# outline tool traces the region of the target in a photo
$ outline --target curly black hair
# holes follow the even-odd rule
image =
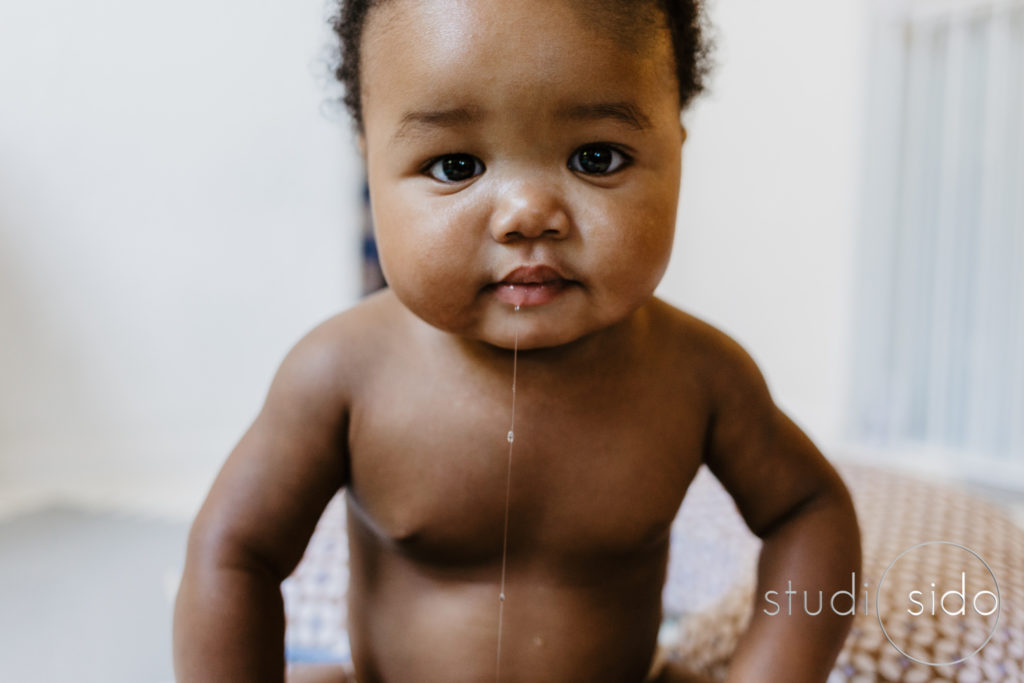
[[[681,110],[686,108],[693,99],[704,90],[709,67],[710,46],[706,36],[703,0],[611,0],[620,10],[631,11],[656,9],[666,20],[672,39]],[[387,0],[341,0],[338,14],[331,19],[331,25],[340,42],[340,60],[334,73],[344,88],[343,101],[359,131],[363,131],[363,124],[360,79],[360,43],[367,17],[371,9],[382,4]],[[600,4],[602,0],[577,0]]]

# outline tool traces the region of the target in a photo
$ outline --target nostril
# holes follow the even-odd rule
[[[569,223],[560,206],[547,201],[514,201],[509,197],[502,206],[491,218],[491,233],[494,239],[506,242],[537,239],[561,239],[567,235]]]

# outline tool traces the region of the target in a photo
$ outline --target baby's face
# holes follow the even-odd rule
[[[612,23],[582,16],[571,0],[391,0],[371,12],[362,42],[364,140],[374,218],[383,268],[392,291],[417,316],[446,332],[510,348],[517,323],[521,349],[566,344],[622,320],[649,300],[667,265],[673,237],[680,177],[680,151],[683,138],[668,30],[650,28],[631,45]]]

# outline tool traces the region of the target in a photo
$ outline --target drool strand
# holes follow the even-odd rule
[[[503,538],[502,553],[501,575],[499,593],[496,668],[496,681],[500,683],[502,643],[503,614],[506,597],[506,576],[508,549],[510,497],[512,457],[514,442],[517,367],[518,345],[518,316],[515,316],[512,380],[512,402],[510,427],[507,433],[508,451],[507,464]],[[515,305],[514,310],[517,314],[520,309],[520,305]]]

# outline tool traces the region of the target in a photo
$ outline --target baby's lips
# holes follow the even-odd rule
[[[570,282],[561,278],[535,283],[500,282],[494,292],[498,300],[511,306],[527,307],[544,305],[554,300],[569,286]]]
[[[512,284],[516,285],[525,284],[540,284],[560,280],[566,280],[565,276],[555,268],[544,264],[539,264],[535,265],[528,265],[517,267],[502,278],[500,284]]]

